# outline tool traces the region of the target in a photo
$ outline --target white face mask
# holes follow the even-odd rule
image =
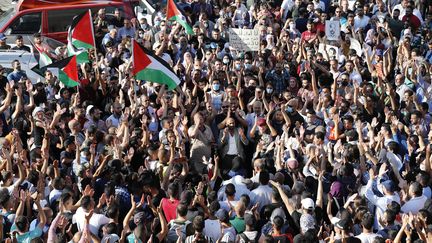
[[[292,30],[296,28],[296,27],[295,23],[290,23],[289,26],[290,29]]]

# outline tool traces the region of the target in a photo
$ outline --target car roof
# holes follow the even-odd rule
[[[113,0],[109,1],[105,0],[21,0],[17,6],[17,10],[20,11],[31,9],[34,9],[50,7],[54,7],[71,6],[89,4],[102,4],[130,2],[135,2],[139,0]]]

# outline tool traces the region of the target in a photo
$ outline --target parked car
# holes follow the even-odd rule
[[[107,19],[113,18],[115,9],[119,9],[123,15],[128,18],[132,18],[136,16],[135,11],[139,11],[139,17],[144,17],[151,20],[155,9],[151,6],[156,6],[149,0],[113,0],[109,1],[103,0],[58,0],[54,1],[40,0],[23,0],[14,7],[4,12],[0,17],[0,32],[10,36],[19,35],[26,36],[30,36],[36,33],[40,33],[44,36],[66,43],[67,41],[67,32],[74,16],[75,16],[90,8],[94,16],[100,8],[105,8]]]
[[[30,45],[26,45],[31,48],[31,52],[20,50],[0,50],[0,65],[4,67],[6,71],[5,75],[6,75],[13,71],[12,64],[13,60],[19,60],[21,64],[21,69],[26,72],[29,79],[34,83],[43,78],[43,73],[40,73],[38,69],[38,62],[35,57],[33,51],[33,47]],[[64,46],[64,44],[56,40],[49,38],[43,38],[42,41],[44,45],[48,46],[49,49],[53,51],[58,47]],[[12,47],[16,46],[13,42],[14,38],[9,36],[7,43]],[[25,41],[25,43],[29,43],[29,40]]]

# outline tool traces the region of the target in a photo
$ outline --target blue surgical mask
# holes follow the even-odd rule
[[[159,20],[155,20],[154,24],[155,26],[159,26],[160,25],[160,21]]]
[[[240,70],[241,68],[241,64],[236,64],[235,67],[236,70]]]
[[[286,110],[288,113],[292,113],[293,112],[293,108],[289,106],[286,108]]]
[[[229,59],[223,59],[223,63],[226,64],[230,63],[229,62]]]
[[[217,91],[218,89],[219,91],[220,85],[220,84],[213,84],[213,90]]]
[[[267,88],[266,91],[269,95],[270,94],[273,92],[273,89],[271,88]]]
[[[245,69],[250,70],[252,68],[252,64],[246,63],[244,64],[245,68]]]

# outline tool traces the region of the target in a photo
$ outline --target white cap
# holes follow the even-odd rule
[[[95,107],[93,105],[89,105],[86,109],[86,116],[87,116],[91,115],[89,114],[91,109]]]
[[[314,201],[310,198],[306,198],[301,201],[302,206],[304,209],[313,210],[315,209],[315,205]]]
[[[33,110],[32,115],[34,118],[36,116],[38,112],[42,112],[45,110],[43,108],[38,106],[39,107],[37,107]]]

